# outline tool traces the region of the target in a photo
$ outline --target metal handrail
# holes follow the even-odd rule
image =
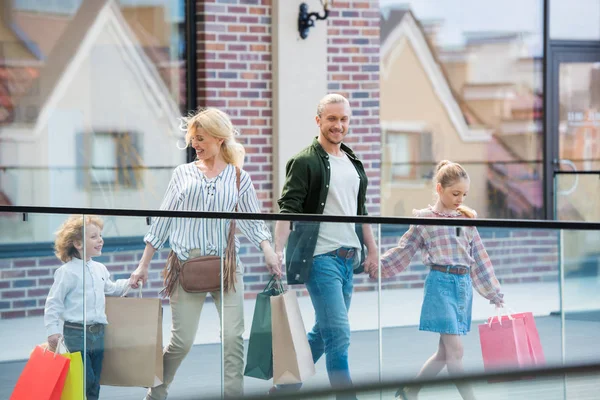
[[[309,214],[273,213],[245,213],[223,212],[186,211],[146,210],[63,207],[31,206],[0,206],[0,213],[41,214],[71,214],[138,217],[202,218],[213,219],[259,220],[270,221],[312,222],[354,223],[363,224],[402,225],[470,226],[500,228],[530,229],[575,230],[600,231],[600,222],[558,221],[550,220],[484,219],[454,218],[426,218],[404,217],[356,216]]]
[[[548,378],[566,375],[597,375],[600,371],[600,362],[591,363],[551,366],[529,368],[525,367],[518,370],[512,370],[493,372],[471,373],[458,376],[444,376],[429,378],[390,380],[379,382],[357,384],[349,388],[337,389],[328,388],[303,390],[292,393],[275,393],[269,396],[269,399],[310,399],[321,398],[335,394],[337,395],[386,391],[394,391],[400,387],[421,386],[419,387],[450,385],[486,381],[506,381],[517,380],[524,377]],[[244,399],[252,400],[265,399],[265,394],[245,395]]]

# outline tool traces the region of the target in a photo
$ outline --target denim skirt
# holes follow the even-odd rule
[[[466,335],[470,331],[472,310],[472,300],[473,294],[471,277],[469,273],[462,275],[452,274],[435,270],[431,270],[426,279],[424,287],[424,298],[421,313],[419,330],[428,331],[444,334]]]

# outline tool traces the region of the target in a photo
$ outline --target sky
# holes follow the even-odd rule
[[[541,48],[543,32],[543,15],[542,0],[379,0],[382,9],[389,6],[408,6],[418,19],[425,20],[431,19],[444,21],[438,36],[441,46],[459,46],[464,44],[463,32],[491,31],[504,32],[519,32],[531,34],[529,39],[531,46]]]
[[[438,38],[443,46],[459,46],[464,44],[463,32],[484,31],[514,32],[529,33],[527,41],[534,55],[541,55],[543,40],[543,0],[378,0],[382,10],[393,5],[408,5],[418,19],[428,19],[443,20],[444,24]],[[550,0],[550,39],[593,40],[600,40],[600,0]]]

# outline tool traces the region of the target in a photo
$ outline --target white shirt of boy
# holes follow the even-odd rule
[[[110,280],[110,273],[104,265],[91,259],[84,264],[81,259],[75,258],[55,270],[54,281],[45,304],[44,321],[48,336],[56,334],[62,334],[61,323],[63,321],[88,325],[93,324],[108,324],[105,310],[105,296],[119,296],[123,294],[128,286],[128,279],[120,279],[115,282]],[[83,309],[85,292],[86,308],[85,323]],[[84,285],[84,273],[85,275],[85,288]]]

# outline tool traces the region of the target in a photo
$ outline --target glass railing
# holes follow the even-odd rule
[[[580,252],[565,239],[571,234],[582,238],[600,233],[599,223],[579,222],[428,218],[337,217],[316,215],[188,213],[184,212],[0,207],[0,336],[7,346],[0,356],[0,398],[8,398],[34,359],[31,351],[48,340],[53,320],[59,322],[59,331],[70,337],[69,351],[87,353],[97,345],[104,349],[100,398],[115,399],[143,398],[149,386],[159,397],[163,381],[170,382],[168,399],[210,398],[227,395],[261,396],[270,391],[274,383],[303,385],[278,386],[277,394],[312,397],[313,391],[333,389],[346,388],[349,375],[354,386],[381,385],[393,381],[459,379],[466,374],[522,371],[528,377],[527,368],[563,367],[600,361],[597,343],[600,311],[596,277],[567,273],[592,264],[600,265],[600,253]],[[208,254],[221,255],[226,243],[227,219],[236,216],[240,271],[235,292],[228,291],[221,302],[220,290],[210,294],[188,293],[177,285],[169,301],[160,294],[164,284],[162,273],[172,247],[169,241],[153,255],[148,267],[148,280],[141,290],[131,289],[125,299],[120,298],[126,281],[137,268],[144,253],[144,235],[168,218],[185,232],[202,230],[202,243]],[[491,383],[481,379],[470,388],[478,399],[493,393],[513,393],[517,398],[552,393],[551,398],[577,398],[567,394],[591,390],[589,381],[536,379]],[[257,231],[274,233],[277,219],[293,220],[293,231],[284,261],[295,263],[282,280],[284,295],[272,290],[265,292],[271,278],[262,251],[256,246],[263,237]],[[361,272],[358,252],[342,250],[330,253],[347,228],[363,231],[369,226],[375,239],[378,270],[369,275]],[[75,257],[64,267],[53,251],[56,233],[71,213],[77,213],[71,225],[87,221],[84,240],[75,238],[73,246],[83,248],[94,263],[85,264]],[[423,386],[421,398],[459,398],[459,392],[446,386]],[[488,319],[498,314],[491,302],[498,286],[511,316],[488,324]],[[358,398],[391,398],[394,391],[383,387],[358,393]],[[316,250],[311,245],[318,228],[334,233],[320,238]],[[103,243],[92,237],[100,223],[94,217],[103,220]],[[93,358],[83,357],[84,371],[96,369]],[[183,242],[180,236],[173,246],[185,259],[190,253],[174,246]],[[82,333],[79,348],[73,338],[79,326]],[[102,284],[106,289],[106,311],[102,311]],[[93,341],[103,331],[104,345]],[[466,260],[472,270],[468,273],[459,260]],[[107,285],[108,276],[117,285]],[[301,265],[312,265],[310,273]],[[307,284],[291,284],[293,279]]]

